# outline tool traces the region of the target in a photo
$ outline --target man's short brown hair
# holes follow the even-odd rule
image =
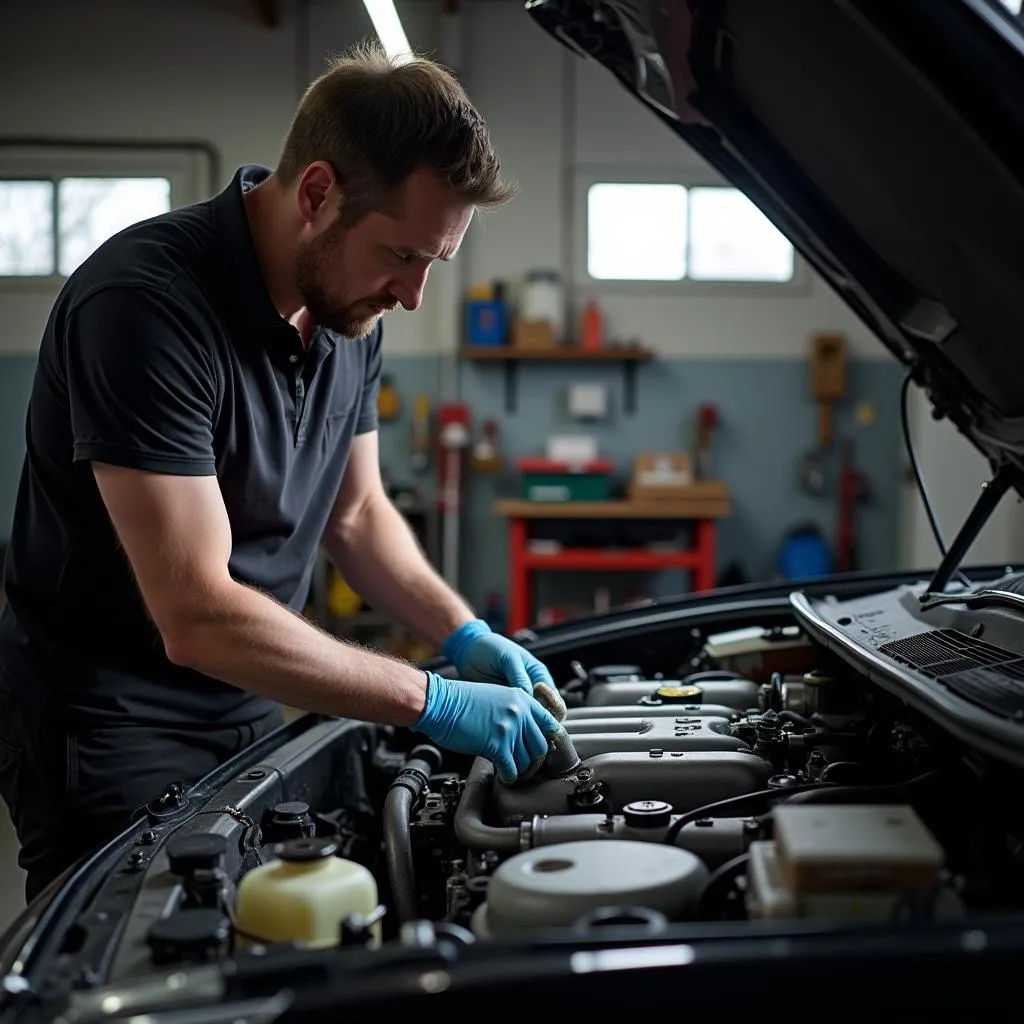
[[[475,207],[494,207],[514,197],[516,188],[501,178],[499,160],[489,138],[486,125],[452,72],[431,60],[417,56],[400,61],[388,57],[376,42],[365,42],[332,59],[328,70],[308,87],[295,113],[275,174],[284,186],[294,183],[309,164],[322,159],[332,165],[343,194],[343,222],[353,224],[369,211],[388,208],[408,174],[423,169],[433,172]]]

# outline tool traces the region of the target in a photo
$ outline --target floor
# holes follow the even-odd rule
[[[0,801],[0,933],[4,930],[24,907],[24,874],[17,865],[16,860],[18,848],[16,837],[5,805]]]

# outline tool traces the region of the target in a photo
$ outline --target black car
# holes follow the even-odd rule
[[[906,368],[908,386],[920,386],[991,466],[991,481],[940,563],[927,573],[836,577],[806,584],[752,586],[639,606],[522,635],[561,685],[573,752],[516,787],[499,783],[489,762],[445,755],[402,730],[310,715],[293,721],[193,787],[171,786],[128,831],[52,885],[0,941],[0,996],[10,1021],[287,1021],[341,1019],[621,1018],[636,1013],[812,1018],[1020,1016],[1016,973],[1024,955],[1024,575],[961,566],[969,544],[1001,498],[1024,483],[1024,347],[1015,337],[1024,316],[1024,28],[997,0],[530,0],[523,15],[610,73],[770,217]],[[254,926],[252,881],[277,870],[279,889]],[[345,871],[355,888],[297,889],[324,866]]]

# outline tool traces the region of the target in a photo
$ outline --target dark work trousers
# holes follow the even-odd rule
[[[29,901],[67,868],[114,837],[131,823],[133,812],[161,794],[171,782],[193,783],[282,723],[278,709],[249,724],[235,726],[120,722],[71,726],[57,714],[41,715],[11,696],[0,692],[0,795],[9,808],[21,846],[18,863],[27,871],[26,896]]]

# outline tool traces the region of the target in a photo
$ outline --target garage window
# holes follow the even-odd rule
[[[682,281],[781,284],[793,281],[797,265],[792,245],[741,191],[720,186],[685,186],[679,183],[595,182],[587,188],[586,229],[587,274],[593,279],[611,281],[678,282]]]
[[[0,275],[11,277],[49,277],[56,274],[67,277],[106,239],[133,223],[167,211],[171,208],[171,185],[167,177],[73,177],[69,176],[51,180],[0,180]]]

